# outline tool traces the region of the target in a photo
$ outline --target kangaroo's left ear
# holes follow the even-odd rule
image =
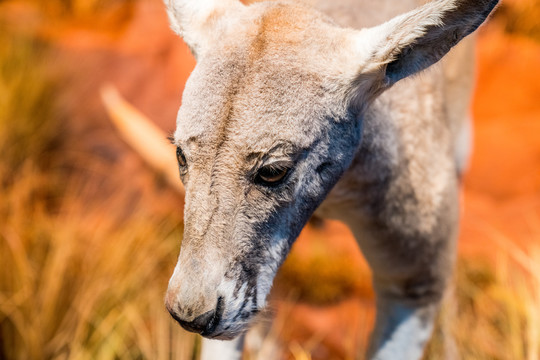
[[[356,51],[361,57],[361,67],[357,74],[354,91],[355,101],[361,106],[368,103],[383,91],[402,79],[420,71],[439,61],[454,46],[465,37],[477,29],[485,20],[497,4],[499,0],[436,0],[412,11],[396,17],[381,25],[359,31],[354,39]]]
[[[207,49],[212,47],[217,42],[221,40],[223,25],[231,14],[238,13],[243,7],[242,3],[237,0],[163,0],[165,4],[171,27],[177,34],[181,36],[188,45],[196,58]]]

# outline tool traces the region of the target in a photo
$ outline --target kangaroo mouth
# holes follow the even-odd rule
[[[244,308],[233,314],[230,320],[223,317],[224,307],[216,310],[216,320],[212,319],[207,327],[200,335],[206,338],[221,340],[231,340],[247,330],[253,319],[261,312],[260,309],[245,310]],[[218,318],[218,311],[222,314]]]
[[[217,304],[216,309],[213,316],[206,327],[200,334],[202,336],[207,337],[211,337],[211,336],[215,331],[220,323],[224,312],[224,301],[222,296],[219,296]]]

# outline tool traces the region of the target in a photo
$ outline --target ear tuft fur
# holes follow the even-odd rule
[[[164,0],[171,28],[176,33],[183,38],[195,56],[201,52],[203,48],[210,46],[209,41],[213,38],[212,34],[216,32],[215,27],[219,20],[225,16],[228,10],[243,5],[237,0]]]

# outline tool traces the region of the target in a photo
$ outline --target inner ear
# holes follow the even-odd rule
[[[457,32],[448,32],[436,31],[438,36],[426,36],[406,46],[394,56],[394,59],[387,64],[385,76],[389,84],[393,84],[400,80],[423,70],[440,60],[446,54],[462,39]]]
[[[372,68],[369,62],[384,69],[385,81],[380,85],[388,87],[400,80],[423,70],[437,62],[455,46],[458,42],[478,28],[497,4],[499,0],[434,0],[408,13],[398,16],[383,24],[360,32],[359,38],[364,42],[363,46],[364,50],[371,51],[371,55],[367,58],[367,69]]]

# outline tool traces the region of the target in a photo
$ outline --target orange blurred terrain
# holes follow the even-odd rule
[[[82,161],[81,153],[96,152],[108,160],[99,166],[106,167],[92,175],[97,184],[114,189],[120,184],[136,188],[133,192],[149,210],[160,214],[181,213],[181,200],[171,189],[166,189],[137,156],[113,131],[99,97],[99,89],[104,83],[112,82],[128,100],[166,131],[172,132],[184,83],[195,64],[186,46],[170,30],[160,1],[156,0],[127,1],[127,11],[119,0],[99,14],[107,14],[96,19],[94,10],[75,6],[67,16],[60,9],[30,1],[7,1],[0,4],[0,16],[15,32],[31,34],[50,46],[54,61],[53,72],[59,74],[66,86],[57,99],[68,123],[67,127],[69,155],[77,161]],[[525,274],[536,280],[528,253],[540,249],[540,36],[534,24],[526,29],[526,18],[519,18],[526,11],[534,19],[534,12],[524,5],[533,2],[513,0],[509,2],[478,35],[477,58],[478,77],[472,112],[474,119],[474,149],[469,170],[463,182],[463,204],[456,293],[461,294],[463,279],[480,278],[491,284],[502,277],[499,262],[516,264],[518,271],[503,270],[512,274]],[[295,245],[276,282],[276,325],[272,332],[275,342],[283,342],[285,357],[300,359],[350,359],[357,347],[364,346],[373,322],[373,296],[370,286],[368,269],[348,230],[338,222],[309,224]],[[540,337],[527,342],[527,359],[538,358]],[[486,350],[470,350],[466,354],[493,354],[480,358],[515,359],[511,354],[495,355]],[[495,266],[493,277],[474,266],[477,262]],[[477,346],[497,349],[494,336]],[[94,185],[89,197],[100,197],[100,185]],[[172,272],[173,264],[169,262],[161,285],[166,286],[166,274]],[[436,350],[441,337],[437,333],[432,347]],[[493,307],[502,306],[500,302],[484,300]],[[533,304],[540,306],[539,299],[533,297]],[[479,287],[488,294],[491,287]],[[443,320],[439,333],[447,327]],[[458,346],[466,341],[458,336]],[[465,321],[453,326],[471,325]],[[464,263],[466,273],[459,270]]]

